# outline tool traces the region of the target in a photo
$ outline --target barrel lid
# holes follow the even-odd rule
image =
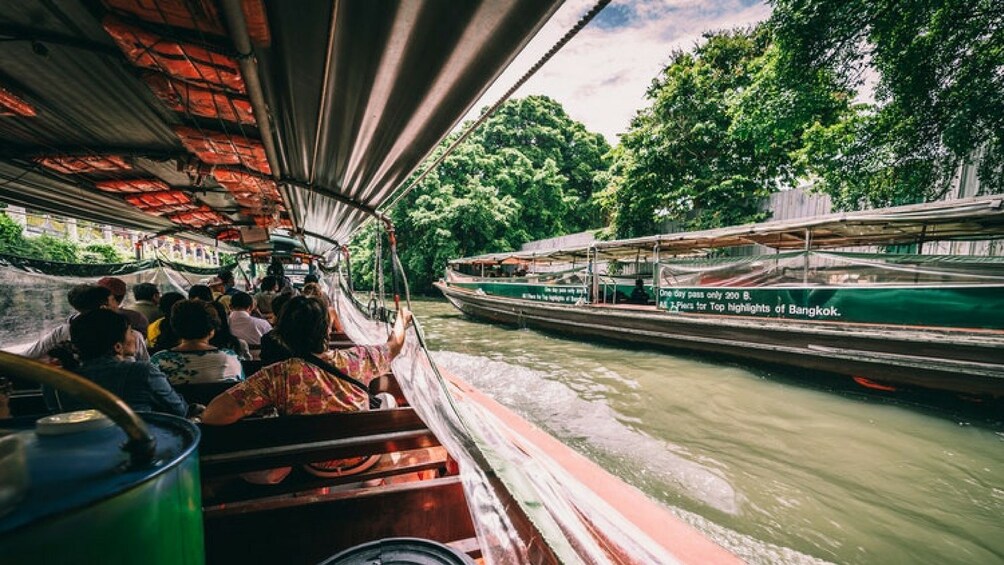
[[[97,410],[91,409],[57,414],[41,418],[36,421],[36,433],[40,435],[59,435],[75,433],[106,428],[113,425],[113,421]]]
[[[417,538],[399,537],[401,538],[388,538],[359,545],[345,550],[325,560],[319,565],[371,565],[375,563],[386,565],[473,565],[474,561],[464,554],[446,545],[432,540]]]

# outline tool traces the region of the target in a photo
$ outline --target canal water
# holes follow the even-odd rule
[[[747,561],[757,563],[1004,563],[1004,427],[991,419],[945,408],[933,410],[913,404],[831,389],[821,376],[776,371],[657,350],[569,340],[556,335],[471,321],[443,301],[416,301],[413,305],[438,364],[461,377],[644,492]]]

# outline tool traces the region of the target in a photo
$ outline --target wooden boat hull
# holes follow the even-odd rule
[[[991,330],[966,330],[747,318],[662,312],[651,308],[556,304],[493,296],[437,283],[438,287],[452,304],[467,315],[485,320],[560,332],[564,335],[626,341],[758,361],[958,393],[1004,397],[1004,332]]]

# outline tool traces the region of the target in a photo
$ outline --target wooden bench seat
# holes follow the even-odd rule
[[[365,542],[392,537],[419,537],[453,545],[473,555],[479,555],[474,527],[459,476],[451,476],[429,480],[308,495],[289,496],[224,504],[205,508],[204,517],[207,563],[316,563],[340,551]]]
[[[205,504],[209,505],[262,498],[375,479],[412,476],[421,471],[435,470],[437,475],[445,473],[447,456],[436,438],[411,408],[396,408],[386,410],[245,420],[228,426],[202,426],[203,436],[200,448],[200,464]],[[385,455],[373,468],[351,476],[318,477],[301,469],[305,463],[371,455]],[[241,473],[291,466],[292,471],[286,479],[275,485],[252,484],[240,478]]]

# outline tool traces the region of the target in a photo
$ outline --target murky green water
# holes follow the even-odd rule
[[[739,555],[753,562],[810,562],[816,559],[844,563],[998,563],[1004,561],[1004,436],[999,425],[870,398],[829,392],[757,369],[643,349],[625,349],[470,321],[446,303],[429,301],[414,303],[437,362],[660,501]]]

